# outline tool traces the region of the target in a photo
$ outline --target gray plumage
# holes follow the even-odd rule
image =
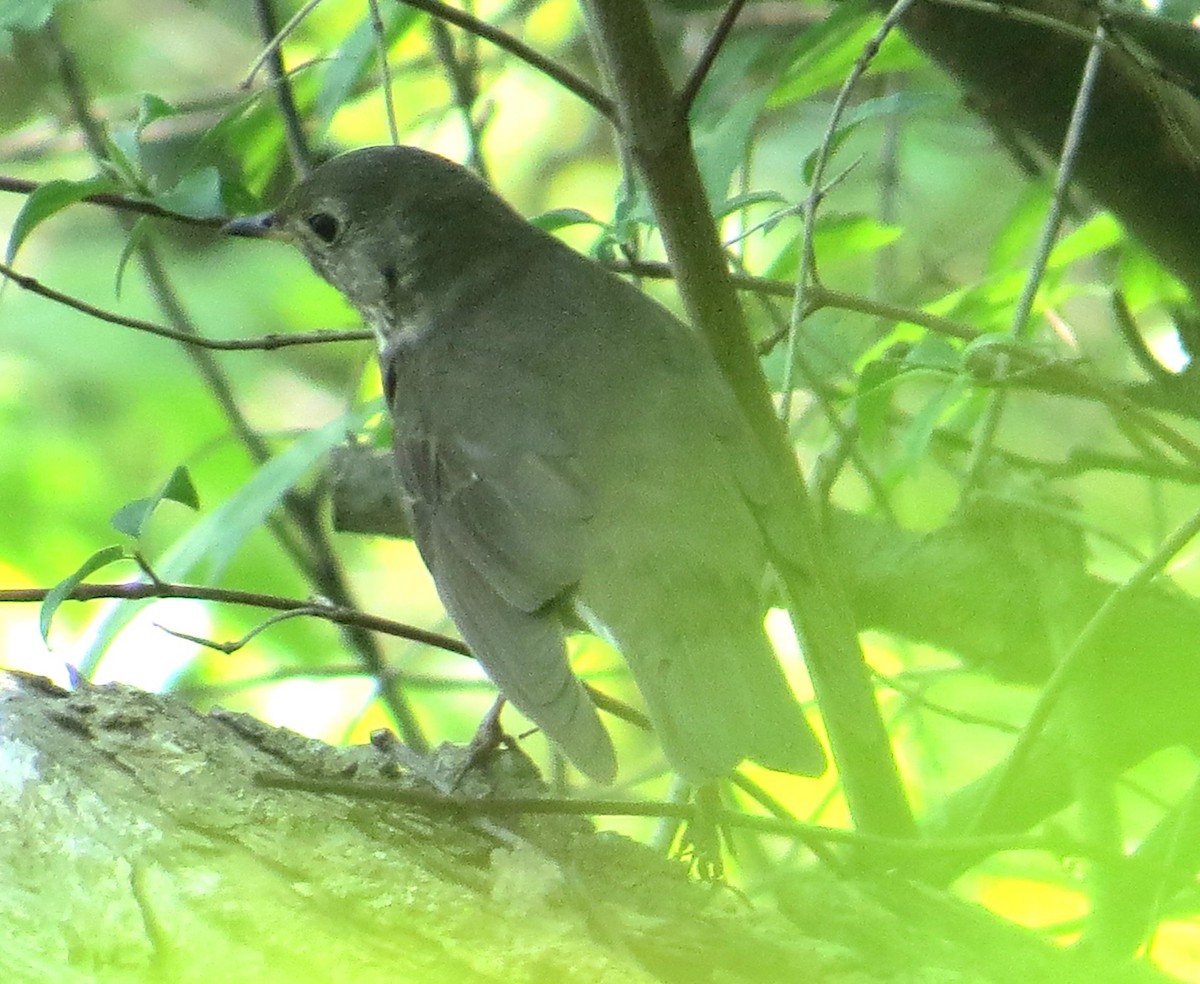
[[[590,777],[609,782],[617,771],[612,745],[589,698],[567,664],[563,635],[581,621],[616,644],[628,662],[670,762],[686,779],[698,782],[725,775],[747,757],[776,770],[820,775],[826,762],[762,630],[763,583],[769,564],[763,529],[770,529],[779,491],[730,390],[697,335],[636,289],[527,223],[464,168],[413,147],[356,150],[323,165],[296,188],[272,220],[379,333],[385,391],[394,422],[396,458],[412,514],[415,538],[449,613],[496,685]]]

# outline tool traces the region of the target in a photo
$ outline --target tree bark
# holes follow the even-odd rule
[[[0,979],[27,984],[77,982],[305,981],[528,982],[927,981],[932,970],[949,982],[1063,982],[1087,977],[1069,956],[969,905],[897,881],[849,882],[817,869],[782,878],[778,909],[753,905],[729,888],[689,881],[683,868],[624,838],[597,833],[579,816],[526,816],[501,823],[434,806],[403,805],[262,784],[263,772],[393,783],[398,790],[427,788],[383,746],[333,748],[219,709],[204,716],[174,697],[154,695],[120,685],[63,690],[41,678],[8,672],[0,676],[0,883]],[[488,776],[509,795],[537,783],[519,752],[495,755]],[[462,760],[445,749],[421,766],[446,776]],[[1120,980],[1165,980],[1144,968],[1130,968]]]

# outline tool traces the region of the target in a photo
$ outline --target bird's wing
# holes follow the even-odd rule
[[[627,479],[611,486],[594,523],[605,535],[588,544],[589,561],[575,600],[589,626],[615,643],[631,668],[671,763],[687,779],[698,782],[727,774],[745,758],[787,772],[814,775],[824,772],[825,758],[765,634],[763,584],[768,558],[762,535],[716,434],[702,426],[703,414],[672,421],[665,403],[663,428],[675,436],[656,445],[647,433],[644,460],[614,453],[614,468]]]
[[[579,580],[580,532],[591,507],[573,469],[573,459],[552,426],[523,406],[471,405],[480,396],[469,380],[496,366],[482,366],[468,357],[452,367],[453,379],[444,379],[445,353],[414,348],[385,354],[386,383],[393,414],[395,453],[414,521],[414,534],[445,607],[489,675],[506,696],[566,752],[580,769],[598,781],[611,781],[617,768],[612,745],[588,696],[569,668],[557,602]],[[497,390],[495,401],[521,400],[520,369],[513,370],[512,388]]]
[[[561,624],[556,616],[543,611],[526,611],[503,598],[458,543],[457,520],[443,513],[433,517],[422,547],[446,609],[497,687],[510,700],[555,742],[581,771],[598,782],[612,782],[617,766],[612,742],[600,721],[596,709],[568,665]]]
[[[639,295],[609,298],[608,309],[628,311],[628,331],[642,364],[623,367],[638,383],[614,403],[621,418],[598,431],[587,470],[601,491],[587,544],[588,562],[577,595],[578,607],[591,626],[614,641],[629,663],[672,763],[687,778],[700,781],[727,773],[746,757],[774,769],[812,775],[823,773],[826,760],[764,632],[764,580],[770,560],[766,533],[780,504],[777,482],[734,396],[697,338],[660,308]]]

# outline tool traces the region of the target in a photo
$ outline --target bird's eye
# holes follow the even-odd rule
[[[305,222],[316,236],[326,244],[333,244],[340,231],[340,224],[337,218],[328,212],[317,212],[306,217]]]

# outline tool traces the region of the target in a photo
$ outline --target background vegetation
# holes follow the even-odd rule
[[[1168,144],[1194,176],[1189,60],[1173,61],[1147,22],[1104,20],[1109,96],[1128,80],[1152,109],[1102,114],[1078,97],[1093,19],[1083,9],[1035,10],[1022,27],[1039,32],[1031,57],[1049,110],[999,78],[1008,104],[970,73],[984,50],[965,28],[956,37],[924,1],[893,31],[869,3],[748,3],[720,46],[721,4],[662,0],[648,5],[655,42],[677,87],[699,81],[689,113],[696,158],[736,272],[754,340],[821,516],[823,557],[853,608],[907,796],[931,850],[888,856],[888,867],[955,889],[1005,916],[1120,961],[1140,953],[1179,975],[1200,978],[1192,799],[1197,608],[1194,534],[1200,452],[1188,365],[1194,333],[1189,249],[1168,237],[1195,195],[1154,176]],[[274,66],[258,58],[297,6],[28,0],[0,9],[0,190],[8,269],[38,282],[9,281],[0,297],[0,579],[2,662],[65,679],[67,663],[88,676],[184,690],[204,707],[217,702],[330,741],[360,741],[388,726],[414,744],[467,740],[494,695],[469,660],[425,643],[307,616],[282,620],[237,599],[91,600],[39,608],[31,602],[84,566],[94,583],[146,579],[143,564],[164,582],[346,606],[423,629],[451,632],[411,543],[330,531],[328,451],[350,434],[380,443],[374,352],[345,304],[288,249],[221,236],[221,219],[273,204],[309,162],[348,148],[400,139],[475,165],[515,207],[602,261],[633,270],[665,305],[685,310],[660,269],[659,221],[623,140],[578,81],[619,94],[629,79],[603,77],[595,53],[626,41],[569,0],[467,3],[464,9],[503,34],[484,40],[477,24],[429,16],[431,4],[326,0],[289,25]],[[750,774],[792,818],[840,827],[853,823],[836,773],[818,781]],[[676,794],[651,738],[615,722],[623,774],[616,795],[651,799]],[[779,864],[812,863],[794,841],[738,835],[732,876],[749,894],[769,896]],[[1108,143],[1084,140],[1079,186],[1055,188],[1058,145],[1070,107]],[[618,659],[596,641],[578,641],[576,667],[603,691],[636,703]],[[319,344],[201,348],[179,337],[245,341],[322,330],[348,334]],[[770,625],[798,690],[812,691],[782,610]],[[39,293],[38,284],[128,319],[120,325]],[[564,788],[575,783],[535,737],[523,743]],[[670,839],[652,823],[611,818],[601,823],[642,838]],[[991,51],[1012,24],[977,10]],[[568,75],[557,79],[504,39],[517,39]],[[1148,212],[1122,214],[1115,190],[1147,204]],[[1100,161],[1114,159],[1122,180],[1106,183]],[[1049,30],[1035,18],[1053,15],[1076,30]],[[836,701],[814,720],[838,721]]]

